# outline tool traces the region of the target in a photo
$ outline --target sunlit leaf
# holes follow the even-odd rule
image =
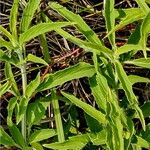
[[[57,143],[47,144],[42,145],[47,148],[55,149],[59,149],[63,150],[70,149],[74,150],[79,149],[84,149],[82,148],[86,146],[85,145],[89,142],[89,138],[87,134],[82,134],[84,135],[79,135],[72,137],[69,138],[69,139],[62,143],[56,142]]]
[[[90,77],[94,75],[95,74],[95,70],[93,66],[83,62],[81,63],[80,63],[71,67],[58,71],[53,74],[48,74],[45,78],[45,79],[39,86],[37,90],[38,91],[42,91],[48,89],[49,89],[56,86],[61,85],[66,82],[71,80],[80,78],[85,77]]]
[[[29,1],[26,6],[24,10],[22,15],[20,29],[21,27],[21,32],[23,32],[27,31],[28,27],[29,28],[31,21],[33,18],[34,14],[38,7],[40,3],[40,0],[29,0]]]
[[[49,63],[45,62],[46,61],[41,58],[31,54],[28,54],[27,59],[27,61],[30,61],[36,63],[43,64],[47,66],[48,64]]]
[[[22,47],[22,44],[28,41],[29,41],[37,36],[39,36],[39,35],[44,33],[49,32],[56,29],[70,25],[72,25],[75,23],[65,22],[57,22],[55,23],[41,23],[30,28],[25,32],[20,35],[19,39],[19,43]]]
[[[0,86],[0,97],[4,94],[9,90],[11,86],[10,82],[6,82],[5,84],[1,85]]]
[[[37,130],[32,134],[31,135],[29,139],[29,143],[33,143],[47,139],[56,135],[56,131],[53,129],[40,129],[42,130]]]
[[[124,63],[131,64],[141,67],[150,69],[150,58],[144,59],[146,58],[138,58],[140,59],[136,59],[129,61],[127,61]]]

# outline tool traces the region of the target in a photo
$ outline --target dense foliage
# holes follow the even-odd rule
[[[73,3],[72,0],[55,2],[43,0],[31,0],[25,1],[13,0],[9,14],[9,21],[6,25],[1,20],[0,31],[0,52],[1,70],[0,93],[1,101],[7,101],[7,105],[2,104],[3,107],[7,108],[7,113],[1,113],[7,118],[6,122],[3,121],[0,128],[0,143],[2,147],[13,148],[13,147],[24,150],[64,149],[94,149],[125,150],[150,149],[150,110],[150,101],[149,103],[150,88],[145,89],[145,96],[142,97],[135,89],[149,84],[150,80],[148,76],[150,67],[149,46],[148,36],[150,32],[150,17],[149,0],[136,0],[131,3],[127,1],[131,7],[124,7],[121,0],[117,6],[114,0],[105,0],[100,3],[91,5],[86,1],[79,1],[87,4],[84,8],[77,2]],[[92,16],[101,19],[103,23],[102,27],[98,26],[99,21],[92,20]],[[90,17],[91,21],[86,20],[85,15]],[[147,72],[145,76],[139,70]],[[133,71],[138,70],[136,75]],[[71,9],[71,5],[76,7]]]

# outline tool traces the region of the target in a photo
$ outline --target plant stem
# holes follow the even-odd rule
[[[56,95],[54,90],[52,90],[52,100],[53,98],[52,103],[54,111],[55,120],[56,126],[58,137],[58,141],[60,142],[64,142],[65,140],[63,127],[62,123],[62,119],[61,118],[59,105],[58,100],[56,97]]]
[[[22,64],[20,69],[21,69],[22,80],[22,84],[23,96],[25,95],[26,85],[27,87],[27,82],[26,67],[26,63],[24,63]],[[26,126],[27,128],[26,121],[26,113],[25,113],[21,123],[21,131],[25,141],[26,141],[27,134],[27,130]],[[21,62],[23,62],[24,58],[23,60],[23,54],[20,54],[19,57]]]

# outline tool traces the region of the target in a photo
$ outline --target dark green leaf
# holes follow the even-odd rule
[[[19,147],[17,145],[11,137],[6,133],[2,127],[0,127],[0,144],[2,144],[6,146],[16,146]]]
[[[63,96],[70,100],[71,102],[82,109],[89,115],[94,118],[101,123],[105,124],[106,123],[106,119],[104,114],[97,110],[93,107],[88,104],[87,104],[74,96],[73,95],[62,92]]]

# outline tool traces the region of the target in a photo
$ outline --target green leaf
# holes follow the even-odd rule
[[[10,14],[10,30],[12,34],[12,35],[16,40],[17,36],[17,20],[18,10],[19,4],[19,0],[14,0],[13,3]]]
[[[1,25],[0,26],[0,30],[12,43],[14,47],[14,43],[15,43],[12,35]]]
[[[27,59],[27,61],[30,61],[36,63],[43,64],[47,66],[48,66],[48,63],[44,60],[39,57],[36,56],[31,54],[28,54]]]
[[[33,18],[34,14],[38,7],[40,3],[40,0],[29,0],[24,10],[22,15],[20,29],[21,27],[21,32],[23,32],[27,31],[28,27],[29,28],[31,21]]]
[[[15,146],[19,147],[17,145],[12,138],[13,137],[11,137],[6,133],[2,127],[0,127],[0,144],[2,144],[6,146]]]
[[[23,148],[24,147],[26,146],[24,139],[21,133],[17,127],[17,126],[13,124],[12,126],[9,126],[9,130],[13,138],[18,145]]]
[[[125,92],[129,102],[132,107],[133,108],[135,109],[138,115],[138,116],[140,119],[143,129],[145,130],[145,122],[144,117],[140,108],[139,108],[137,99],[134,93],[133,92],[132,85],[128,78],[128,77],[125,72],[121,64],[119,63],[121,62],[116,61],[116,69],[118,76],[119,79]]]
[[[70,25],[72,25],[75,23],[65,22],[58,22],[54,23],[41,23],[30,28],[25,32],[21,34],[19,38],[19,43],[21,47],[22,45],[22,44],[28,41],[29,41],[37,36],[39,36],[39,35],[44,33],[49,32],[56,29]]]
[[[138,58],[140,59],[136,59],[129,61],[125,61],[126,64],[131,64],[145,68],[146,68],[150,69],[150,58],[144,59],[146,58]]]
[[[18,107],[18,109],[16,117],[16,124],[19,124],[22,119],[24,116],[25,115],[28,104],[29,100],[27,98],[23,97],[22,99],[21,97]]]
[[[90,87],[92,91],[92,93],[96,102],[100,109],[102,109],[105,113],[106,107],[106,100],[104,96],[106,95],[103,95],[101,89],[101,85],[98,84],[96,80],[96,76],[92,76],[94,77],[90,78],[89,82],[90,80]]]
[[[13,48],[12,44],[9,42],[0,37],[0,49],[2,47],[6,47],[7,49],[12,50]],[[1,53],[0,56],[1,58]]]
[[[44,150],[41,144],[37,143],[32,143],[32,145],[31,143],[32,147],[36,149],[37,150]]]
[[[30,98],[37,88],[39,86],[40,82],[40,72],[39,72],[34,80],[30,82],[27,86],[26,91],[25,89],[25,94],[26,98]]]
[[[12,126],[13,125],[12,118],[13,112],[17,102],[17,98],[15,97],[14,97],[10,99],[7,107],[8,116],[7,117],[7,122],[8,126]]]
[[[137,11],[133,9],[129,9],[131,10],[129,12],[125,14],[125,17],[119,22],[120,23],[116,25],[105,37],[107,37],[114,32],[120,29],[129,24],[139,20],[143,18],[145,16],[142,12],[142,9],[140,13],[139,11],[141,10]]]
[[[20,96],[20,93],[16,82],[14,78],[14,77],[10,63],[7,63],[6,61],[5,68],[5,75],[7,79],[11,84],[12,82],[11,91],[15,96]]]
[[[68,10],[64,7],[55,2],[50,2],[49,5],[51,8],[55,10],[59,13],[65,18],[69,21],[71,22],[75,22],[75,25],[80,32],[83,33],[88,40],[93,43],[93,42],[98,44],[101,45],[102,45],[102,42],[101,42],[96,34],[85,22],[79,15],[75,14],[72,12]]]
[[[116,49],[115,54],[119,56],[120,55],[128,52],[133,50],[137,51],[142,49],[142,46],[141,45],[133,44],[126,44]]]
[[[136,0],[137,3],[145,14],[149,13],[149,8],[147,4],[146,4],[144,0]]]
[[[41,101],[37,100],[33,103],[31,103],[28,105],[27,112],[27,122],[30,126],[34,124],[38,124],[40,120],[44,117],[46,109],[47,108],[43,108],[45,107],[39,102]]]
[[[101,145],[106,144],[106,130],[103,130],[99,132],[93,132],[89,133],[89,137],[91,142],[95,145]]]
[[[38,88],[37,91],[41,91],[52,88],[56,86],[61,85],[66,82],[71,80],[80,78],[85,77],[91,77],[95,74],[95,70],[93,66],[83,62],[81,63],[80,63],[71,67],[64,69],[60,71],[58,71],[53,74],[48,74]]]
[[[43,129],[39,130],[36,130],[29,138],[29,142],[30,144],[41,141],[47,139],[56,135],[56,131],[53,129]]]
[[[115,25],[115,21],[114,8],[114,0],[106,0],[104,3],[104,14],[106,25],[107,32],[109,32],[113,29]],[[108,37],[111,44],[114,49],[115,45],[115,32],[111,34],[108,36]]]
[[[11,86],[10,82],[6,82],[6,83],[2,85],[0,83],[0,97],[4,94],[9,90]]]
[[[97,110],[93,107],[91,105],[87,104],[74,96],[73,95],[62,92],[63,96],[67,98],[68,99],[77,106],[84,110],[87,114],[94,118],[99,122],[105,124],[106,123],[106,119],[104,114]]]
[[[135,75],[129,75],[128,77],[132,85],[139,82],[140,83],[150,83],[150,79],[148,78],[143,77]]]
[[[140,43],[142,46],[143,51],[145,58],[147,57],[146,50],[146,46],[148,34],[150,33],[150,20],[149,22],[150,18],[150,11],[144,19],[142,23],[140,33],[141,31],[141,36]]]
[[[143,113],[144,117],[150,117],[150,110],[149,112],[150,105],[150,101],[149,101],[145,103],[144,104],[141,108],[141,109]]]
[[[82,134],[84,135],[79,135],[72,137],[68,138],[70,139],[65,141],[66,142],[60,143],[58,142],[50,144],[44,144],[43,146],[47,148],[55,149],[68,150],[66,149],[70,150],[68,149],[72,150],[83,149],[84,146],[85,148],[85,146],[89,141],[89,139],[88,134]]]
[[[136,135],[137,139],[137,144],[136,142],[137,146],[140,146],[142,148],[150,149],[150,142],[147,141],[141,137],[137,136]]]
[[[18,61],[18,59],[12,56],[11,58],[9,57],[8,56],[4,51],[0,49],[0,61],[3,61],[8,62],[14,65],[17,65]]]

